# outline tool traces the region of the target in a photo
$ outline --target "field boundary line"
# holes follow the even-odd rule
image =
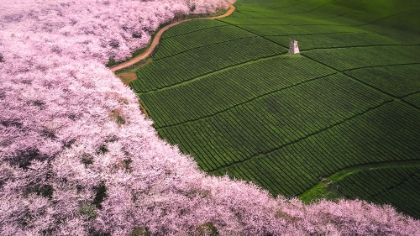
[[[267,40],[269,39],[267,39],[262,35],[260,35],[256,33],[251,31],[252,30],[246,29],[238,25],[232,24],[233,23],[224,22],[230,25],[234,26],[240,29],[248,32],[252,34],[256,35],[265,39]],[[284,46],[274,42],[274,43],[283,47],[284,47]],[[269,41],[271,41],[270,39]]]
[[[355,114],[340,121],[333,124],[329,125],[314,132],[308,134],[302,137],[295,140],[271,149],[267,151],[254,154],[254,155],[239,161],[233,162],[229,164],[212,170],[208,170],[209,174],[210,173],[235,166],[243,163],[248,162],[256,158],[270,154],[272,152],[277,151],[286,147],[294,144],[306,139],[335,127],[343,124],[353,119],[363,115],[379,108],[389,103],[394,102],[394,100],[387,100],[375,106],[367,108],[367,109],[361,112]]]
[[[418,110],[420,109],[416,106],[404,100],[403,101],[404,96],[402,97],[398,97],[383,90],[373,86],[350,75],[344,72],[342,73],[347,76],[355,81],[356,81],[362,84],[378,91],[383,93],[384,94],[389,96],[395,100],[398,101],[402,102]]]
[[[406,104],[407,105],[408,105],[418,110],[420,110],[420,107],[412,103],[405,100],[404,99],[403,97],[402,99],[398,99],[398,101],[400,101]],[[415,94],[418,93],[417,91]]]
[[[293,7],[301,4],[307,2],[307,0],[302,0],[298,2],[298,3],[286,6],[275,8],[278,9],[283,9]]]
[[[379,44],[377,45],[361,45],[343,46],[335,46],[337,47],[331,46],[333,47],[316,48],[300,50],[301,52],[305,52],[317,50],[327,50],[342,49],[355,48],[359,48],[378,47],[391,47],[395,46],[399,47],[414,46],[420,46],[420,44]]]
[[[314,61],[338,72],[361,84],[375,90],[388,96],[394,99],[398,99],[399,101],[399,98],[389,93],[371,85],[352,76],[348,74],[344,71],[342,71],[336,68],[324,63],[313,58],[307,55],[303,54],[300,55],[304,55],[303,56]]]
[[[372,89],[387,95],[395,100],[400,101],[416,109],[420,109],[419,107],[402,99],[391,94],[376,87],[366,83],[346,73],[345,70],[340,70],[333,67],[317,60],[303,53],[304,54],[300,54],[305,57],[329,68],[348,77],[353,80],[366,86]],[[288,47],[283,45],[268,38],[266,37],[269,35],[260,35],[236,25],[226,22],[224,23],[226,23],[247,31],[251,33],[259,36],[286,49],[288,49]],[[411,45],[409,44],[407,45],[401,45],[404,46],[419,46],[420,44],[415,44]],[[289,35],[271,35],[274,36],[291,36]],[[340,32],[333,32],[329,34],[337,34]],[[329,50],[327,49],[317,49],[320,50]],[[381,66],[388,66],[386,65],[378,65]],[[306,34],[309,35],[311,34]]]
[[[246,31],[250,33],[258,36],[264,39],[280,46],[281,47],[285,48],[287,51],[289,48],[283,45],[279,44],[279,43],[267,38],[263,35],[260,35],[253,32],[247,29],[243,28],[238,25],[232,24],[233,23],[224,22],[230,25],[234,26],[238,28]]]
[[[257,100],[275,93],[295,87],[321,79],[337,74],[339,73],[335,72],[334,72],[329,74],[307,80],[294,84],[275,90],[262,94],[253,98],[234,105],[234,106],[229,107],[211,114],[194,119],[185,121],[178,123],[163,126],[155,127],[155,129],[159,129],[168,128],[189,123],[194,122],[208,118],[225,112],[253,101]]]
[[[404,160],[400,161],[389,161],[375,162],[369,163],[350,166],[342,169],[325,178],[301,194],[300,194],[299,198],[306,203],[310,203],[311,201],[319,199],[319,195],[313,195],[315,191],[315,193],[322,194],[321,190],[328,187],[329,184],[337,182],[350,175],[355,174],[362,171],[374,169],[400,168],[407,167],[420,167],[420,160]]]
[[[372,68],[388,67],[401,66],[405,66],[416,65],[420,65],[420,63],[404,63],[400,64],[393,64],[383,65],[379,65],[367,66],[354,68],[342,70],[343,74],[345,72],[356,70],[360,70]]]
[[[355,25],[351,25],[354,27],[358,27],[362,26],[373,25],[373,24],[386,19],[399,15],[413,12],[417,12],[420,11],[420,8],[416,8],[416,9],[409,10],[407,11],[401,12],[386,16],[380,18],[363,24]]]
[[[235,10],[236,9],[234,5],[231,5],[227,12],[226,12],[222,15],[218,16],[202,18],[198,18],[188,19],[180,21],[175,22],[165,26],[158,31],[152,41],[149,48],[143,53],[133,58],[128,61],[121,64],[110,67],[111,71],[115,72],[119,70],[124,69],[133,65],[145,59],[152,54],[157,47],[161,39],[164,32],[170,28],[179,24],[190,21],[194,20],[203,19],[218,19],[226,17],[232,14]]]
[[[418,110],[420,110],[420,108],[413,104],[402,99],[405,97],[398,97],[381,89],[371,85],[347,73],[346,74],[346,70],[343,70],[341,71],[335,68],[317,60],[311,57],[304,54],[300,54],[307,58],[312,60],[323,65],[332,69],[339,73],[340,73],[361,84],[370,88],[386,95],[390,97],[394,100],[399,101],[414,108]],[[378,65],[375,67],[385,67],[390,65]],[[398,65],[400,64],[395,64]]]
[[[330,1],[330,2],[320,5],[314,8],[303,12],[293,13],[294,14],[305,14],[310,13],[323,7],[327,5],[329,5],[334,1]]]
[[[378,88],[368,84],[344,72],[347,70],[340,70],[326,64],[306,55],[305,53],[301,54],[301,55],[311,60],[327,67],[352,79],[360,83],[373,89],[389,96],[397,100],[404,102],[404,103],[413,107],[417,109],[419,109],[418,107],[406,101],[402,100],[402,99],[382,90]],[[269,41],[287,49],[289,48],[279,43],[268,38],[265,38],[270,35],[260,35],[259,36]],[[404,44],[400,46],[420,46],[420,44]],[[241,27],[234,25],[239,28],[247,31],[256,35],[258,35],[258,34],[252,32],[248,30]],[[290,36],[288,35],[271,35],[272,36]],[[389,65],[379,65],[375,67],[386,66],[391,66]],[[340,32],[331,32],[333,33],[328,33],[331,34],[337,34]],[[328,48],[324,49],[317,49],[320,50],[328,50]],[[302,50],[302,52],[308,51],[310,50]],[[329,48],[332,50],[338,48]],[[343,47],[344,50],[347,47]],[[310,34],[305,34],[308,35],[312,35]],[[400,45],[396,45],[394,46],[398,46]],[[352,32],[347,32],[350,33]],[[320,34],[315,34],[318,35]]]
[[[205,47],[210,46],[217,45],[230,42],[237,40],[249,38],[255,38],[259,36],[245,36],[247,37],[242,37],[228,40],[215,43],[208,44],[193,48],[188,49],[184,51],[179,52],[174,54],[159,58],[153,60],[155,61],[155,62],[163,59],[170,58],[174,56],[175,56],[191,51]]]
[[[408,181],[414,177],[414,176],[419,173],[413,173],[408,176],[409,177],[404,177],[401,181],[390,186],[392,187],[385,189],[384,190],[372,195],[369,195],[369,198],[374,198],[382,194],[388,190],[390,190],[402,185],[403,183]],[[411,166],[409,167],[414,167],[415,169],[417,163],[411,163]],[[383,168],[381,169],[385,169],[387,168]],[[377,168],[380,169],[382,168]],[[390,168],[392,168],[391,166]],[[397,166],[396,168],[398,168]]]
[[[414,108],[419,109],[420,109],[420,108],[402,99],[405,96],[401,97],[398,97],[385,91],[381,89],[371,85],[345,72],[347,71],[351,71],[353,68],[349,69],[345,70],[340,70],[336,68],[317,60],[305,54],[300,54],[303,56],[336,71],[363,85],[382,93],[394,99],[402,102]],[[373,66],[370,67],[382,67],[393,66],[391,65],[377,65]],[[419,46],[419,44],[415,44],[413,45],[403,45],[406,46]],[[402,64],[392,64],[395,65],[404,65]],[[410,63],[404,63],[407,64],[412,64]],[[420,64],[418,63],[412,63],[415,64]],[[358,68],[354,68],[355,69],[360,69]],[[277,42],[271,41],[275,43]],[[276,43],[279,45],[281,44]]]
[[[343,27],[347,26],[351,26],[352,25],[336,24],[318,24],[320,23],[312,24],[301,24],[297,25],[297,24],[286,23],[282,24],[270,23],[265,23],[267,24],[261,23],[244,23],[242,24],[236,24],[239,25],[243,26],[246,25],[268,25],[285,26],[343,26]],[[227,22],[221,21],[222,22],[228,24]]]
[[[139,92],[137,93],[138,95],[151,93],[169,89],[176,87],[199,80],[203,78],[211,75],[216,74],[232,69],[246,65],[257,63],[261,61],[268,60],[278,57],[279,57],[286,54],[286,51],[285,53],[272,55],[270,56],[254,59],[233,65],[228,66],[217,70],[206,73],[203,74],[193,78],[166,86],[158,88],[144,92]]]
[[[354,9],[350,9],[352,10],[349,10],[341,14],[337,15],[332,15],[331,17],[319,18],[315,18],[318,19],[323,20],[327,19],[331,19],[344,16],[345,15],[349,13],[354,11]]]
[[[262,35],[264,36],[259,35],[260,37],[264,37],[277,36],[286,36],[303,35],[322,35],[339,34],[368,34],[370,33],[356,32],[330,32],[328,33],[300,33],[292,34],[278,34]]]
[[[166,37],[162,37],[162,40],[164,40],[172,38],[186,35],[194,33],[205,30],[209,29],[220,28],[229,26],[229,25],[221,21],[218,22],[224,23],[224,25],[214,26],[206,28],[203,28],[188,32],[180,34],[170,36]],[[204,19],[206,18],[202,18],[200,19]]]
[[[408,105],[409,105],[415,108],[420,110],[420,106],[414,104],[410,102],[403,99],[401,101],[407,104]]]
[[[420,92],[420,91],[415,91],[417,92],[413,92],[405,95],[400,98],[403,99],[409,96],[419,94]]]

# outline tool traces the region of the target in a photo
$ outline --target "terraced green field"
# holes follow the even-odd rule
[[[332,194],[319,195],[314,189],[336,173],[346,173],[328,187],[335,197],[360,198],[382,204],[392,204],[405,213],[420,219],[420,205],[409,203],[416,201],[420,195],[420,26],[420,4],[413,0],[386,1],[373,0],[362,4],[354,0],[237,0],[235,13],[225,19],[192,21],[174,27],[166,32],[152,63],[137,70],[137,78],[130,85],[138,94],[142,105],[153,120],[160,137],[178,145],[182,151],[194,157],[200,168],[214,175],[223,175],[254,182],[274,195],[305,196],[305,200],[328,196]],[[291,37],[299,41],[301,55],[288,55],[287,51]],[[402,163],[409,163],[411,168],[394,166]],[[355,168],[360,168],[357,172],[350,172]],[[374,164],[376,169],[368,168]]]
[[[381,204],[388,204],[390,203],[395,206],[398,210],[406,212],[412,215],[420,215],[420,202],[413,200],[420,198],[419,186],[420,180],[420,167],[406,167],[404,168],[397,168],[375,169],[359,172],[344,179],[333,186],[346,197],[352,199],[358,198],[371,200]],[[365,179],[375,179],[378,181],[366,182]]]

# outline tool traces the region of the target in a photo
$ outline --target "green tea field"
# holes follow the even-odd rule
[[[390,1],[373,0],[363,4],[355,0],[236,0],[236,10],[231,16],[216,20],[196,20],[178,25],[166,31],[151,63],[137,70],[137,79],[130,83],[160,136],[194,158],[201,169],[212,175],[225,175],[257,184],[275,196],[300,197],[307,202],[321,197],[359,199],[381,204],[391,204],[399,210],[416,218],[420,218],[420,141],[420,3],[412,0]],[[287,54],[291,38],[299,42],[300,54],[295,55]]]

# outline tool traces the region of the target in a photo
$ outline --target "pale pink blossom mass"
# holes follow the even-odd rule
[[[297,199],[274,198],[265,191],[252,184],[230,179],[208,176],[200,171],[192,158],[180,153],[179,149],[158,138],[150,120],[141,113],[136,95],[117,78],[105,65],[109,59],[122,60],[131,55],[134,50],[146,46],[151,38],[151,33],[164,23],[172,20],[176,14],[210,13],[218,9],[227,9],[233,0],[14,0],[0,2],[0,235],[122,235],[148,233],[162,235],[186,235],[218,233],[222,235],[307,235],[311,233],[333,235],[376,234],[383,235],[414,235],[420,232],[420,221],[397,213],[391,206],[377,206],[361,201],[320,201],[311,205],[305,205]]]

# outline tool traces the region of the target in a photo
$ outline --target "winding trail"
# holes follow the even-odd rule
[[[231,5],[228,11],[227,11],[223,14],[219,16],[210,17],[204,18],[193,18],[175,22],[165,26],[158,31],[153,39],[151,44],[147,50],[143,53],[133,58],[126,62],[110,67],[111,71],[115,72],[119,70],[124,69],[133,65],[147,58],[156,48],[159,43],[164,32],[170,28],[179,24],[193,20],[204,19],[218,19],[226,17],[232,14],[235,10],[236,9],[234,5]]]

